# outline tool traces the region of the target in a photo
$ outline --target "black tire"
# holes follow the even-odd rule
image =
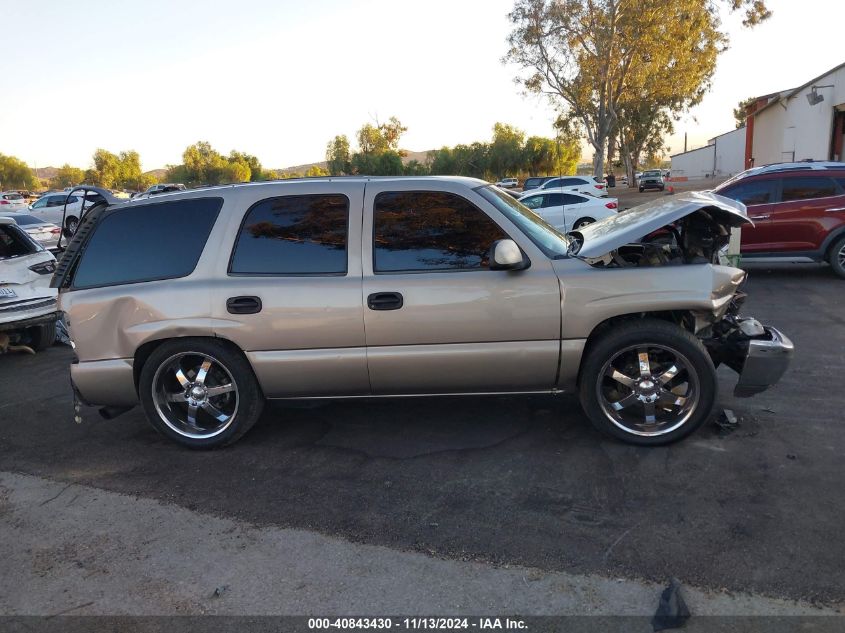
[[[845,279],[845,236],[842,236],[840,239],[836,240],[830,249],[828,257],[828,261],[835,274],[841,278]]]
[[[79,220],[74,216],[68,216],[65,220],[65,227],[74,235],[79,225]]]
[[[643,193],[644,192],[644,188],[640,187],[639,190],[640,193]]]
[[[595,219],[588,217],[580,218],[573,224],[573,230],[577,230],[582,227],[595,222]]]
[[[240,351],[221,341],[201,338],[184,338],[169,341],[156,348],[144,364],[139,378],[139,395],[145,414],[152,425],[166,437],[184,446],[194,449],[214,449],[234,443],[249,431],[257,421],[264,407],[264,397],[250,365],[246,358]],[[233,396],[225,395],[232,409],[231,420],[223,429],[208,437],[191,437],[177,430],[180,426],[176,418],[181,406],[187,412],[187,402],[164,404],[161,398],[162,381],[168,379],[166,370],[176,357],[206,357],[214,361],[216,367],[226,373],[235,387]],[[201,419],[213,420],[213,416],[207,417],[194,406],[194,423],[199,424]],[[219,408],[218,413],[223,409],[219,400],[212,400],[224,396],[206,396],[205,401]],[[200,381],[198,373],[192,377],[189,370],[181,376],[191,381],[205,382],[205,374]],[[161,413],[157,407],[157,401],[163,408]],[[192,391],[187,387],[184,398]],[[165,416],[170,420],[170,424],[164,420]],[[175,384],[177,392],[180,386]]]
[[[56,339],[56,321],[29,328],[30,341],[30,345],[36,352],[46,350],[54,344]]]
[[[581,404],[592,424],[601,433],[631,444],[652,446],[668,444],[679,440],[694,432],[710,415],[716,402],[718,387],[714,365],[704,345],[692,334],[675,324],[655,319],[641,319],[614,326],[603,334],[585,350],[586,357],[582,364],[579,387]],[[625,428],[611,418],[612,413],[605,411],[600,391],[607,388],[607,380],[614,384],[613,379],[604,377],[607,367],[617,354],[631,354],[631,348],[659,346],[658,352],[669,354],[673,352],[689,366],[689,373],[679,372],[674,379],[683,383],[684,375],[692,382],[691,372],[695,372],[697,398],[680,420],[668,421],[665,428],[660,434],[644,435]],[[651,381],[637,377],[634,381],[639,386],[648,383],[656,392],[662,389],[661,375],[655,375]],[[630,392],[625,395],[634,399],[632,413],[640,406],[645,412],[645,405],[639,402],[633,387],[626,387]],[[661,408],[662,414],[669,416],[668,409]],[[639,432],[649,432],[646,427]]]

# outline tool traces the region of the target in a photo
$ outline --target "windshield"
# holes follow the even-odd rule
[[[492,185],[488,185],[475,189],[479,194],[492,204],[510,220],[549,258],[558,259],[566,257],[569,249],[569,239],[546,222],[539,216],[505,192]]]
[[[643,173],[643,176],[661,176],[662,172],[659,170],[648,170]]]

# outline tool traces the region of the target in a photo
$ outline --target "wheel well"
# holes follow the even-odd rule
[[[845,228],[843,228],[838,231],[828,238],[829,242],[825,248],[824,253],[824,260],[829,262],[830,258],[833,254],[833,249],[836,244],[845,236]]]
[[[672,311],[642,312],[619,315],[609,318],[596,325],[590,333],[585,344],[581,357],[577,379],[580,386],[581,370],[592,346],[608,331],[619,324],[648,318],[667,321],[692,332],[691,321],[695,323],[690,312],[685,310]]]
[[[133,361],[133,380],[137,391],[140,379],[140,375],[144,365],[155,350],[162,345],[168,342],[181,338],[204,339],[215,341],[223,344],[229,347],[234,351],[243,354],[243,351],[234,343],[228,339],[211,336],[192,336],[190,337],[176,337],[159,339],[147,342],[138,347],[135,353]]]

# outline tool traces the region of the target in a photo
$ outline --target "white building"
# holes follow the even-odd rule
[[[717,178],[724,179],[744,170],[746,138],[746,127],[741,127],[709,140],[706,146],[671,156],[671,175],[673,179],[688,179]]]
[[[773,98],[758,100],[755,111],[749,116],[748,127],[751,143],[746,147],[746,166],[758,166],[772,163],[807,160],[843,160],[843,136],[845,132],[845,62],[824,74],[795,89],[776,94]]]

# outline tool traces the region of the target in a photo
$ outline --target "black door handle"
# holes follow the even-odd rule
[[[396,310],[403,307],[403,298],[401,294],[397,292],[382,292],[378,293],[370,294],[367,299],[367,304],[370,310]]]
[[[255,296],[241,296],[229,298],[226,303],[227,311],[231,314],[255,314],[260,312],[262,308],[262,303],[260,298]]]

